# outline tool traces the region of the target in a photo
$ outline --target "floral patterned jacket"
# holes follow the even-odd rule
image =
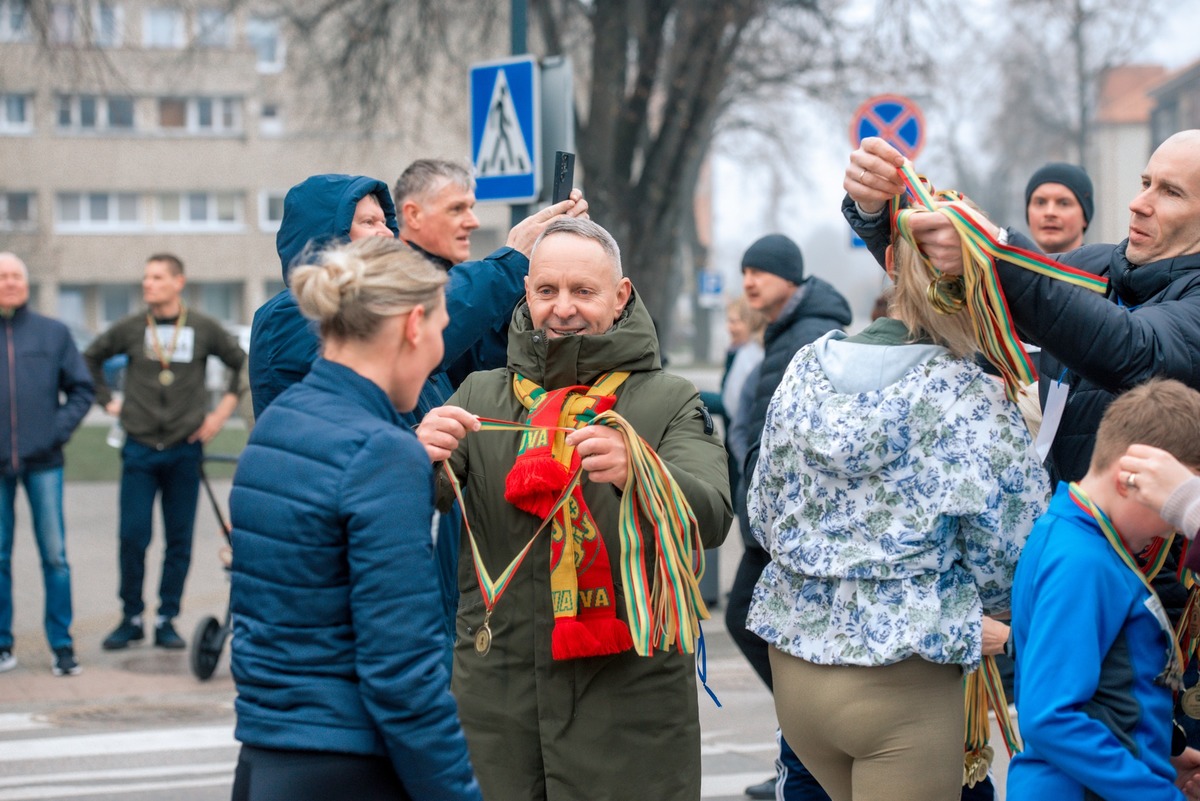
[[[798,352],[771,403],[762,436],[761,456],[749,492],[750,528],[772,559],[756,587],[747,627],[782,651],[817,664],[871,666],[893,663],[915,655],[936,663],[977,667],[981,659],[982,614],[1008,610],[1013,573],[1025,537],[1048,503],[1049,482],[1016,405],[1008,401],[998,380],[934,344],[904,344],[906,330],[895,320],[880,320],[854,339],[835,331]]]

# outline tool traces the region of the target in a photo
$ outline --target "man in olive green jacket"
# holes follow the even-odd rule
[[[459,566],[460,593],[453,684],[474,767],[489,801],[599,801],[635,798],[692,801],[700,798],[700,740],[694,658],[674,650],[641,658],[625,644],[610,647],[610,654],[560,657],[562,617],[561,585],[552,574],[552,554],[560,554],[561,528],[546,526],[488,613],[469,544],[464,541]],[[528,397],[574,385],[608,387],[601,379],[618,371],[629,372],[613,391],[614,407],[663,461],[692,507],[705,549],[721,544],[732,520],[724,450],[691,382],[662,372],[654,324],[621,271],[618,246],[601,226],[586,220],[566,219],[551,224],[534,245],[524,300],[517,308],[509,331],[508,368],[472,374],[446,405],[426,415],[417,432],[434,462],[446,459],[464,486],[467,515],[486,571],[497,578],[533,537],[542,517],[513,504],[514,466],[536,449],[538,437],[516,432],[479,432],[476,416],[522,422],[542,407]],[[630,463],[625,444],[616,430],[591,424],[566,435],[564,444],[575,449],[583,475],[581,504],[591,515],[579,540],[585,549],[594,523],[612,565],[598,580],[591,569],[604,548],[575,554],[580,587],[564,603],[578,608],[580,621],[594,613],[626,620],[618,531],[619,503]],[[648,571],[655,555],[649,522],[642,518]],[[438,489],[441,503],[448,503],[452,493],[444,476]]]

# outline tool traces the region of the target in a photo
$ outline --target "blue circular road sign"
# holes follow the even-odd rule
[[[872,97],[862,103],[854,113],[850,128],[851,146],[858,147],[862,140],[873,135],[882,138],[897,149],[909,160],[914,160],[923,148],[925,124],[922,112],[915,102],[900,95],[886,94]]]

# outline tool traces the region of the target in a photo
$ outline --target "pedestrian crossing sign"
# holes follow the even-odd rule
[[[512,203],[532,202],[538,198],[541,188],[539,67],[535,56],[521,57],[473,65],[470,71],[470,101],[473,163],[476,177],[476,198],[480,201],[500,201]]]

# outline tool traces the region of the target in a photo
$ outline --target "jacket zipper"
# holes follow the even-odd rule
[[[14,473],[18,471],[19,461],[17,418],[17,402],[15,386],[15,351],[13,326],[11,318],[5,321],[8,364],[8,381],[10,393],[11,441],[12,452],[11,457],[12,469]]]

